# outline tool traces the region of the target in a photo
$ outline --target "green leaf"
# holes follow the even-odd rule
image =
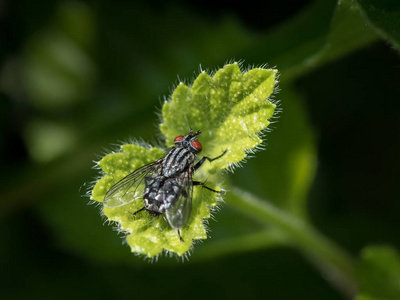
[[[357,270],[360,284],[359,289],[359,294],[356,299],[359,300],[391,300],[400,299],[400,257],[398,251],[389,246],[370,246],[363,249],[361,256],[361,260],[358,265]]]
[[[248,151],[257,147],[263,142],[259,133],[267,127],[270,123],[269,119],[273,116],[276,106],[273,102],[267,100],[275,89],[277,70],[272,69],[256,68],[242,74],[238,63],[234,63],[225,66],[212,77],[203,71],[190,88],[181,82],[172,95],[172,99],[164,104],[162,111],[163,115],[163,121],[160,128],[166,138],[168,146],[171,146],[174,137],[188,131],[189,123],[195,130],[202,129],[201,140],[205,155],[209,157],[215,157],[228,150],[222,158],[202,168],[203,172],[214,173],[218,170],[228,168],[232,169],[246,157]]]
[[[400,51],[400,2],[396,0],[358,0],[362,13],[362,14],[369,24],[376,32],[376,33],[389,42],[394,45],[396,49]]]
[[[274,90],[277,71],[272,69],[257,68],[249,70],[243,74],[238,63],[232,63],[219,70],[212,77],[203,71],[190,87],[180,83],[174,91],[170,100],[165,102],[162,110],[164,119],[160,127],[166,138],[167,146],[172,146],[174,137],[185,134],[189,131],[189,122],[196,130],[201,129],[203,133],[199,137],[204,149],[204,155],[211,158],[219,156],[227,149],[226,155],[211,163],[205,163],[195,175],[196,179],[207,180],[207,186],[214,188],[220,184],[219,174],[223,169],[232,168],[246,158],[248,151],[252,151],[263,142],[259,133],[268,126],[277,106],[268,99]],[[195,188],[193,194],[193,205],[191,215],[187,224],[181,231],[182,237],[186,242],[181,242],[175,229],[171,228],[164,218],[156,218],[144,213],[133,216],[133,213],[144,207],[142,201],[135,201],[123,206],[112,208],[103,208],[104,215],[111,221],[118,222],[120,230],[127,233],[126,239],[133,252],[153,257],[165,250],[181,256],[190,249],[193,240],[206,239],[208,233],[202,221],[211,216],[210,210],[216,206],[218,201],[217,195],[205,189]],[[92,192],[91,199],[101,203],[107,191],[117,182],[135,170],[160,158],[164,153],[161,149],[133,144],[121,145],[121,152],[108,154],[97,163],[105,174],[95,185]]]

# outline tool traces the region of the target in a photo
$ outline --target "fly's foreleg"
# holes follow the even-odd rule
[[[204,160],[209,160],[207,161],[211,162],[220,158],[228,151],[226,149],[222,154],[214,158],[204,157],[194,166],[194,170],[196,170],[201,167],[201,165],[206,161]]]
[[[218,191],[206,186],[205,183],[206,182],[194,181],[192,182],[193,186],[199,185],[211,191],[216,193],[225,195],[226,193],[226,191],[222,189],[221,191]]]

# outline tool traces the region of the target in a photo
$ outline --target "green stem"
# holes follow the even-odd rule
[[[259,232],[238,237],[223,239],[206,243],[196,250],[196,255],[191,258],[192,261],[202,261],[216,258],[220,256],[225,256],[231,254],[241,253],[263,249],[276,247],[289,246],[290,242],[286,236],[276,230],[272,230],[270,229],[264,229]]]
[[[269,226],[273,226],[284,234],[295,246],[301,250],[306,257],[310,259],[325,276],[327,280],[337,287],[341,292],[350,298],[353,298],[357,289],[357,283],[354,274],[354,264],[352,258],[342,249],[319,233],[310,225],[297,217],[277,208],[266,201],[261,200],[252,195],[237,188],[233,188],[227,197],[228,203],[245,213],[248,214]]]

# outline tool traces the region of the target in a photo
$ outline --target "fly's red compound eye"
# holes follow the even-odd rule
[[[174,140],[174,142],[178,142],[182,140],[184,136],[180,135],[181,136],[177,136]]]
[[[193,148],[200,152],[201,150],[202,152],[202,144],[198,141],[196,140],[192,142],[191,145]]]

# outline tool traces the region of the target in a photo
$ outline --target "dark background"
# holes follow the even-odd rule
[[[127,254],[129,263],[113,257],[130,251],[110,227],[103,226],[97,207],[87,205],[85,182],[90,182],[98,173],[90,168],[112,143],[136,136],[152,142],[157,135],[157,117],[164,95],[169,95],[178,78],[192,78],[200,68],[212,69],[232,59],[244,59],[244,65],[275,63],[261,51],[247,51],[246,44],[262,38],[262,34],[284,23],[305,8],[312,1],[273,1],[252,5],[177,1],[156,2],[90,1],[5,1],[1,5],[0,141],[1,145],[0,270],[0,299],[56,299],[79,298],[91,299],[205,297],[291,299],[342,299],[342,297],[298,251],[285,248],[273,248],[196,260],[196,250],[189,262],[178,263],[173,259],[163,259],[158,263],[145,263],[142,258]],[[399,248],[399,170],[400,60],[397,52],[386,42],[378,40],[346,56],[310,70],[292,83],[292,88],[301,97],[304,117],[315,135],[317,154],[317,172],[309,193],[307,208],[316,227],[355,256],[367,244],[390,244]],[[267,155],[275,140],[294,138],[289,135],[282,137],[279,122],[268,136],[268,148],[228,178],[232,183],[240,185]],[[210,226],[218,239],[230,223],[239,213],[225,204]],[[99,234],[93,237],[85,227],[85,222],[98,226]],[[326,1],[326,11],[331,11],[335,1]],[[117,252],[107,252],[110,238]],[[278,95],[285,115],[285,98]],[[263,185],[255,188],[255,193],[262,194]],[[283,89],[285,77],[284,71],[281,80]],[[263,181],[261,170],[258,180]]]

